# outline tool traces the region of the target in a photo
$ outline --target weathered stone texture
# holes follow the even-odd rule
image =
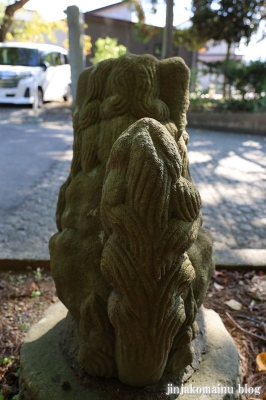
[[[60,299],[66,306],[77,323],[79,335],[79,349],[78,360],[89,374],[109,377],[117,375],[122,382],[135,386],[146,386],[158,382],[164,374],[180,374],[193,358],[193,348],[189,345],[197,333],[196,313],[203,300],[213,268],[212,253],[212,242],[209,232],[201,227],[202,221],[200,210],[201,198],[190,175],[186,146],[189,138],[185,130],[188,99],[189,70],[181,59],[175,58],[159,61],[151,56],[126,55],[118,59],[110,59],[86,70],[80,76],[74,113],[74,152],[70,175],[60,191],[57,210],[57,220],[58,232],[51,239],[50,244],[52,272]]]

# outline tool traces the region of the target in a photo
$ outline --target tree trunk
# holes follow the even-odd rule
[[[231,43],[229,42],[227,42],[227,48],[226,59],[224,60],[228,61],[230,57],[230,55]],[[223,98],[227,97],[226,96],[226,88],[227,80],[225,75],[224,74],[223,87]]]
[[[14,3],[6,7],[4,16],[3,21],[0,27],[0,42],[4,42],[6,38],[6,34],[7,34],[12,24],[14,15],[16,11],[24,6],[29,0],[19,0]]]
[[[172,56],[173,36],[173,13],[174,1],[172,0],[166,0],[166,22],[165,27],[163,33],[162,57],[162,59],[171,57]]]
[[[196,86],[198,78],[198,71],[199,73],[198,66],[198,51],[193,50],[192,52],[191,50],[191,65],[190,67],[191,71],[190,86],[190,92],[194,92],[196,90]]]
[[[227,44],[227,47],[226,60],[229,60],[230,56],[231,43],[229,41]]]
[[[130,3],[131,4],[133,5],[134,9],[137,14],[138,19],[139,23],[145,24],[145,14],[141,3],[140,0],[131,0]]]

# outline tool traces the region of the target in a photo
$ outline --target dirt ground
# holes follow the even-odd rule
[[[255,397],[266,400],[266,371],[258,371],[256,360],[257,355],[266,351],[266,271],[223,271],[215,271],[204,303],[205,307],[214,309],[221,317],[226,327],[234,339],[239,350],[243,377],[242,385],[246,384],[250,387],[261,387],[261,392],[259,396],[242,396],[242,400],[247,400]],[[49,273],[39,269],[35,270],[29,269],[23,273],[17,274],[13,272],[0,272],[0,400],[22,400],[23,396],[19,391],[18,383],[20,354],[21,345],[25,336],[31,325],[38,321],[48,306],[58,301],[53,281]],[[229,305],[224,303],[230,300],[238,301]]]

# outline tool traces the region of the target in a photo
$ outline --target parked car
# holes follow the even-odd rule
[[[45,44],[9,42],[11,43],[0,43],[0,103],[26,104],[30,104],[34,107],[41,107],[44,101],[49,101],[61,98],[63,97],[66,102],[70,97],[71,74],[67,51],[63,48],[58,46]]]

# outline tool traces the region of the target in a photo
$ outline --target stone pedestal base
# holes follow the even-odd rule
[[[168,388],[168,392],[174,393],[167,395],[163,393],[150,393],[142,389],[130,388],[113,379],[95,378],[87,382],[86,388],[81,385],[71,367],[61,352],[59,341],[59,336],[63,321],[68,311],[60,302],[47,309],[42,319],[30,329],[21,350],[21,363],[20,384],[25,400],[134,400],[161,400],[165,399],[170,400],[178,398],[177,389],[174,385]],[[211,310],[203,309],[206,337],[206,353],[202,355],[202,359],[199,368],[183,386],[179,399],[190,400],[231,400],[240,398],[237,390],[240,383],[239,358],[237,350],[233,340],[225,328],[218,314]]]

